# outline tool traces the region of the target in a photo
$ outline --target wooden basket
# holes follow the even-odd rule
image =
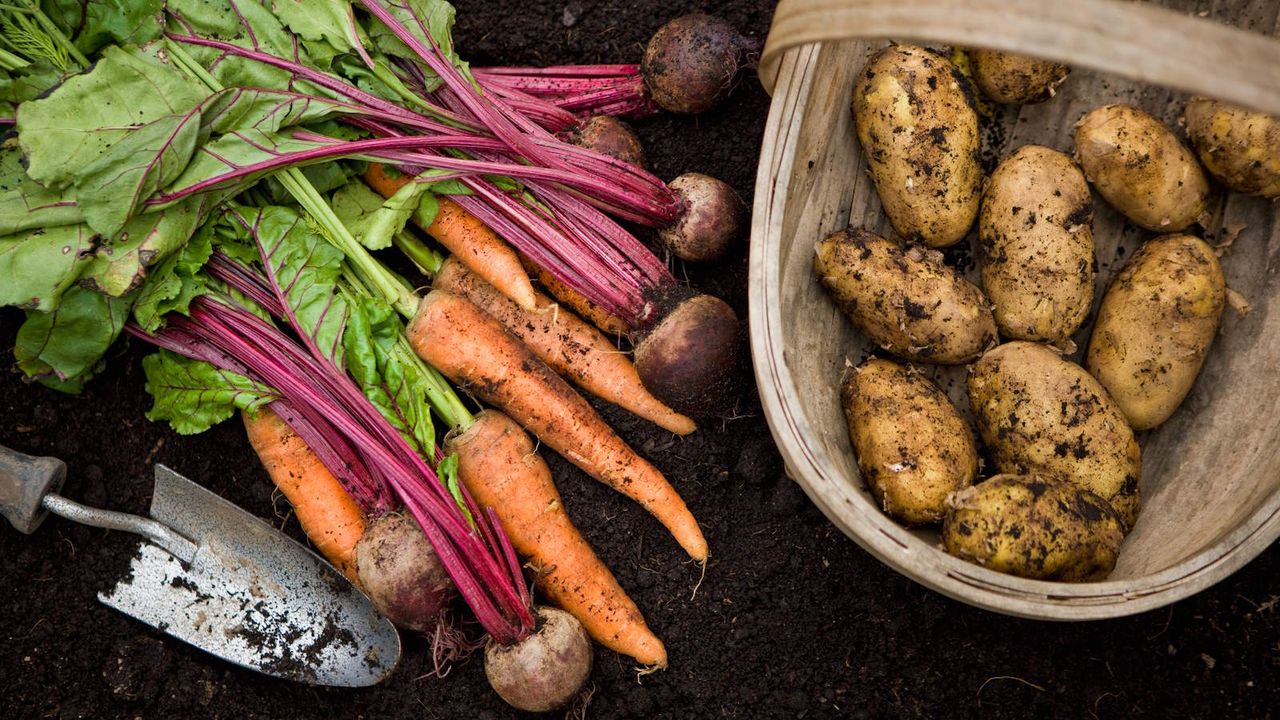
[[[1138,436],[1143,449],[1143,510],[1108,581],[1084,584],[1032,581],[996,573],[941,552],[936,531],[907,531],[881,512],[861,481],[839,403],[838,384],[847,359],[857,363],[872,350],[822,291],[813,274],[813,244],[833,230],[859,223],[892,237],[855,139],[850,109],[851,88],[865,60],[885,40],[987,47],[1031,54],[1071,64],[1074,71],[1055,98],[1043,104],[999,111],[984,130],[984,144],[1000,158],[1031,141],[1070,152],[1072,126],[1086,112],[1107,102],[1133,102],[1177,128],[1188,92],[1206,94],[1280,116],[1280,44],[1263,36],[1274,33],[1280,4],[1274,0],[1127,2],[1108,0],[781,0],[761,64],[761,81],[774,93],[756,183],[749,280],[752,351],[765,413],[792,476],[832,521],[880,561],[935,590],[980,607],[1024,617],[1071,620],[1120,616],[1156,608],[1204,589],[1244,565],[1280,536],[1280,217],[1273,203],[1228,193],[1217,198],[1207,236],[1220,241],[1241,224],[1246,226],[1221,260],[1230,285],[1253,305],[1244,317],[1230,310],[1196,386],[1177,413],[1159,429]],[[1094,229],[1099,269],[1094,308],[1112,274],[1150,234],[1130,227],[1099,198]],[[964,367],[930,372],[967,414]],[[1085,347],[1092,317],[1074,340]],[[1211,18],[1196,17],[1201,6],[1214,9]],[[961,266],[978,283],[976,268]]]

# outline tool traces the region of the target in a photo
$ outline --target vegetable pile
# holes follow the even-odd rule
[[[573,69],[593,80],[558,95],[523,86],[520,77],[556,76],[557,69],[471,69],[452,46],[453,7],[442,0],[325,1],[173,0],[70,4],[23,0],[1,7],[0,140],[0,303],[27,310],[14,351],[18,366],[31,380],[76,393],[103,367],[121,333],[161,349],[143,361],[154,419],[195,434],[240,413],[253,447],[316,547],[401,627],[432,635],[437,670],[479,646],[457,623],[452,600],[460,596],[487,635],[486,674],[503,699],[524,710],[545,711],[570,703],[591,671],[590,638],[655,670],[667,667],[667,650],[565,514],[550,473],[527,431],[598,480],[642,504],[693,559],[705,564],[709,547],[696,519],[663,475],[608,427],[573,385],[683,436],[728,402],[739,321],[726,303],[685,286],[628,227],[652,228],[664,246],[691,262],[722,258],[742,231],[745,206],[733,190],[714,178],[689,174],[666,185],[643,168],[643,150],[623,122],[588,113],[651,114],[661,84],[617,80],[619,65]],[[665,73],[678,72],[687,54],[690,77],[739,62],[754,46],[713,18],[695,15],[658,32]],[[372,254],[394,247],[432,281],[425,295]],[[518,556],[526,558],[538,590],[564,611],[535,605]],[[732,72],[694,108],[703,110],[727,91]],[[478,410],[449,384],[491,407]],[[689,42],[713,31],[720,45]]]
[[[1104,580],[1117,563],[1125,536],[1140,520],[1142,459],[1138,433],[1164,424],[1188,396],[1212,347],[1229,294],[1217,250],[1195,234],[1193,225],[1206,225],[1213,178],[1228,190],[1270,198],[1280,197],[1280,120],[1194,97],[1184,112],[1190,147],[1158,119],[1129,105],[1107,105],[1085,115],[1075,127],[1073,157],[1049,146],[1018,147],[985,179],[980,165],[979,94],[997,105],[1050,101],[1070,69],[1036,59],[983,50],[955,51],[953,60],[925,48],[894,44],[871,55],[854,84],[851,104],[857,137],[887,218],[902,242],[857,227],[837,232],[816,243],[814,265],[818,280],[864,338],[901,362],[871,356],[845,374],[840,395],[860,473],[885,513],[906,526],[939,525],[945,551],[991,569],[1033,579],[1075,582]],[[1104,292],[1090,329],[1096,269],[1091,188],[1135,226],[1155,234],[1126,263]],[[918,365],[967,365],[968,408],[961,408]],[[981,286],[968,282],[938,251],[968,239],[975,227]],[[1074,336],[1083,329],[1091,338],[1076,364]]]

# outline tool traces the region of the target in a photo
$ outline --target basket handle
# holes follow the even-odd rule
[[[1280,116],[1280,44],[1263,35],[1142,3],[1095,0],[780,0],[760,63],[760,80],[772,95],[785,51],[807,43],[864,38],[906,38],[1021,53],[1203,95]]]

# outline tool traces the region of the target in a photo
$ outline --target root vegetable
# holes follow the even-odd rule
[[[640,141],[628,124],[614,117],[605,115],[595,115],[583,122],[571,135],[570,141],[577,145],[595,151],[641,168],[647,168],[647,159]]]
[[[672,180],[669,186],[686,203],[686,210],[669,226],[659,229],[658,236],[662,243],[678,257],[691,262],[708,262],[722,258],[730,249],[742,230],[747,212],[747,206],[730,185],[715,178],[698,173],[687,173]]]
[[[659,471],[639,456],[597,415],[588,403],[498,322],[464,298],[434,289],[423,298],[407,333],[417,354],[455,383],[498,407],[588,474],[638,502],[665,526],[689,555],[700,562],[707,558],[707,545],[700,528],[684,502]]]
[[[459,478],[480,507],[492,507],[516,549],[537,570],[536,582],[550,601],[576,617],[596,641],[649,667],[666,667],[668,655],[661,641],[651,632],[639,610],[579,532],[566,513],[545,461],[538,455],[528,435],[511,418],[490,409],[477,415],[474,423],[466,432],[449,437],[446,449],[459,455]]]
[[[546,712],[566,706],[580,691],[591,671],[593,659],[591,644],[583,627],[571,614],[549,607],[539,607],[535,609],[536,630],[523,640],[508,646],[490,643],[485,650],[485,674],[493,688],[509,705],[527,712]]]
[[[662,108],[674,113],[700,113],[709,110],[726,97],[745,58],[758,50],[758,41],[742,36],[727,21],[705,14],[690,14],[672,20],[658,30],[647,45],[641,66],[646,86],[651,96]]]
[[[381,613],[401,627],[423,632],[432,629],[454,596],[454,586],[441,562],[418,524],[412,517],[391,512],[372,522],[356,546],[356,563],[361,586]]]

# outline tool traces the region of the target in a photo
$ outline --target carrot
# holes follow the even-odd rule
[[[498,320],[551,368],[584,389],[676,434],[686,435],[697,429],[693,420],[670,409],[645,388],[632,362],[595,328],[572,313],[555,305],[544,295],[534,292],[538,310],[533,312],[524,310],[454,258],[448,258],[435,276],[432,286],[464,297]]]
[[[549,294],[570,308],[604,332],[614,336],[627,335],[629,328],[625,322],[601,308],[592,301],[554,277],[551,273],[547,272],[525,257],[520,257],[526,271],[539,281]]]
[[[241,413],[250,443],[275,484],[290,503],[303,530],[319,552],[352,581],[357,583],[355,546],[365,532],[365,520],[361,509],[319,459],[294,431],[274,411],[264,408],[252,414],[245,412]]]
[[[447,451],[458,453],[458,476],[480,507],[492,507],[518,553],[526,557],[539,573],[535,581],[549,600],[577,618],[594,640],[647,666],[667,667],[667,653],[661,641],[651,632],[638,608],[575,527],[565,511],[547,465],[536,452],[530,438],[513,420],[498,411],[486,410],[479,413],[470,429],[447,440]]]
[[[438,212],[430,225],[422,229],[432,236],[465,264],[521,307],[531,310],[535,308],[534,289],[515,251],[477,218],[456,203],[440,196]],[[413,179],[407,175],[391,175],[385,165],[370,163],[363,177],[369,186],[384,197],[389,197]],[[414,221],[419,222],[415,213]]]
[[[503,408],[511,417],[588,474],[634,500],[665,525],[686,552],[696,560],[705,562],[708,547],[698,524],[681,499],[659,471],[635,453],[567,382],[556,374],[496,320],[464,298],[435,289],[424,297],[406,333],[417,354],[448,378],[493,405]]]

